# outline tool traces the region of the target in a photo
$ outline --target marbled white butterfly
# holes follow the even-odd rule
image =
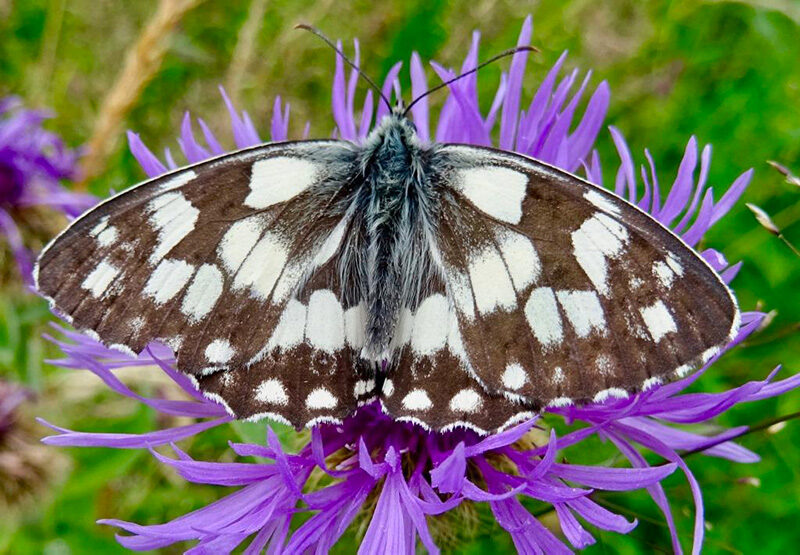
[[[395,108],[361,145],[339,140],[310,140],[261,145],[194,165],[132,187],[85,213],[43,251],[36,272],[37,287],[78,329],[90,332],[107,344],[135,354],[156,339],[174,349],[179,370],[192,377],[206,395],[223,402],[237,418],[273,418],[299,426],[342,419],[363,404],[378,399],[390,415],[438,430],[464,425],[483,432],[501,429],[544,407],[621,396],[686,373],[706,361],[731,339],[740,321],[735,299],[714,271],[673,233],[632,204],[578,177],[519,154],[475,146],[421,143],[403,108]]]

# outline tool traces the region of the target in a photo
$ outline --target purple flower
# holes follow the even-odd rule
[[[340,424],[320,424],[311,429],[310,441],[295,453],[285,451],[273,429],[265,425],[265,445],[232,443],[230,447],[240,458],[259,457],[260,462],[206,462],[192,459],[172,442],[230,420],[221,406],[197,393],[187,378],[173,369],[170,351],[155,344],[137,358],[107,350],[91,338],[61,330],[69,341],[55,341],[67,357],[55,363],[70,368],[89,368],[117,392],[147,404],[162,413],[196,417],[199,423],[139,435],[83,433],[48,425],[60,433],[44,439],[49,444],[149,449],[159,461],[172,467],[187,481],[238,488],[217,502],[166,523],[147,526],[116,520],[100,521],[125,531],[117,539],[129,549],[151,550],[191,539],[198,542],[189,552],[227,552],[246,544],[244,553],[285,553],[327,552],[367,506],[371,512],[359,553],[412,553],[419,541],[430,553],[438,553],[435,534],[429,526],[430,519],[467,503],[485,503],[522,553],[559,553],[586,546],[596,541],[582,522],[602,530],[626,533],[637,525],[603,506],[592,493],[646,488],[667,519],[675,552],[682,551],[661,479],[680,469],[687,478],[697,503],[693,553],[699,552],[704,534],[701,489],[680,453],[702,450],[703,454],[743,463],[758,460],[754,453],[730,441],[748,428],[735,428],[708,438],[682,426],[707,421],[737,405],[779,395],[800,386],[800,375],[775,382],[776,369],[765,378],[721,393],[686,393],[686,389],[708,372],[713,360],[695,374],[669,384],[658,384],[639,394],[581,406],[553,407],[535,419],[486,438],[464,428],[444,433],[429,432],[413,424],[394,421],[375,404],[366,406]],[[414,106],[412,116],[423,141],[465,142],[496,146],[528,154],[602,183],[600,159],[593,147],[604,120],[610,96],[606,83],[590,88],[590,74],[580,78],[577,69],[562,77],[563,54],[525,107],[521,88],[528,53],[514,55],[509,72],[501,77],[492,106],[485,115],[478,106],[476,74],[453,83],[435,123],[426,99]],[[705,146],[698,161],[697,139],[691,138],[667,198],[661,199],[656,170],[649,153],[638,184],[636,166],[620,131],[610,129],[621,160],[614,189],[676,231],[691,246],[732,207],[750,180],[750,172],[743,173],[716,202],[706,180],[712,152]],[[356,72],[346,74],[342,60],[337,59],[333,84],[334,136],[360,142],[387,111],[368,91],[356,117]],[[179,401],[139,397],[113,376],[116,367],[156,363],[183,388],[190,400]],[[632,464],[630,468],[565,464],[559,452],[580,449],[593,435],[609,442]],[[203,120],[196,120],[204,140],[196,139],[192,117],[184,116],[179,145],[186,159],[193,163],[225,151]],[[242,148],[262,142],[248,114],[237,112],[222,91],[231,119],[236,146]],[[130,149],[150,177],[177,166],[168,151],[163,163],[131,132]],[[533,516],[520,500],[526,498],[538,501],[555,511],[565,542]],[[275,98],[270,140],[287,139],[289,106]],[[734,278],[740,264],[729,265],[721,253],[710,248],[701,253],[727,283]],[[756,330],[765,314],[745,312],[739,334],[717,358]],[[413,96],[428,89],[420,57],[414,54],[410,69]],[[399,93],[399,63],[390,70],[382,88],[385,94]],[[478,33],[460,70],[467,70],[478,64]],[[529,43],[533,26],[529,17],[523,25],[518,44]],[[442,80],[457,72],[431,63]],[[558,437],[552,426],[563,421],[567,431]],[[651,466],[646,453],[658,455],[664,462]],[[171,453],[153,449],[170,444]],[[307,514],[299,525],[297,513]]]
[[[49,117],[45,112],[24,109],[16,97],[0,98],[0,231],[5,237],[14,255],[23,279],[29,283],[32,268],[31,255],[25,246],[16,220],[20,210],[31,207],[47,207],[61,212],[69,217],[77,216],[95,203],[96,199],[90,195],[70,192],[60,184],[60,180],[75,178],[77,154],[66,148],[58,136],[42,127],[43,121]]]

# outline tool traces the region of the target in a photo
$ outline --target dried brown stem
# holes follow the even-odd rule
[[[78,189],[84,189],[89,181],[103,172],[107,160],[119,140],[126,117],[139,98],[143,89],[157,73],[161,66],[175,28],[188,11],[200,4],[204,0],[160,0],[155,13],[145,26],[136,42],[128,52],[121,71],[116,81],[104,99],[91,136],[88,142],[86,154],[82,160],[82,180],[78,185]]]
[[[243,77],[251,62],[258,34],[262,26],[267,6],[267,0],[252,0],[247,17],[239,32],[236,44],[226,78],[226,90],[236,104],[238,100]]]

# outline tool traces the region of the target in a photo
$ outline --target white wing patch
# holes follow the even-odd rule
[[[250,192],[245,199],[245,204],[256,209],[263,209],[286,201],[298,195],[307,189],[316,181],[317,167],[314,163],[295,157],[275,157],[257,161],[253,164],[250,182]]]
[[[604,312],[597,294],[593,291],[559,291],[557,295],[559,301],[565,312],[567,317],[576,333],[579,337],[586,337],[595,330],[604,335],[607,331]]]
[[[449,403],[450,410],[454,412],[469,413],[474,413],[480,410],[482,403],[481,396],[473,389],[467,388],[460,391],[452,397]]]
[[[542,269],[539,257],[531,241],[526,236],[507,229],[501,229],[496,235],[499,247],[514,286],[517,291],[521,291],[538,280]]]
[[[158,233],[158,243],[150,256],[150,263],[155,264],[163,258],[189,234],[195,229],[195,225],[199,216],[199,210],[192,205],[181,192],[170,192],[154,198],[149,204],[147,208],[150,213],[149,222]]]
[[[95,298],[100,298],[105,292],[114,279],[120,274],[120,269],[109,263],[104,260],[99,263],[95,268],[84,280],[81,285],[82,288],[89,291]]]
[[[206,359],[213,364],[225,364],[231,360],[235,354],[235,351],[229,341],[224,339],[217,339],[212,342],[206,347],[205,352]]]
[[[597,190],[589,189],[584,194],[584,198],[596,207],[609,213],[616,215],[620,215],[620,210],[616,203]]]
[[[177,174],[166,180],[160,185],[159,190],[163,192],[167,192],[182,187],[194,179],[197,175],[195,171],[189,170]]]
[[[189,317],[191,322],[197,322],[209,314],[216,304],[223,291],[224,279],[222,273],[215,264],[203,264],[196,272],[183,299],[181,307],[182,313]]]
[[[418,308],[414,317],[411,338],[411,347],[417,355],[432,355],[437,351],[445,348],[449,328],[445,325],[448,321],[449,315],[449,308],[447,299],[442,294],[435,294],[424,299]]]
[[[364,346],[366,338],[366,327],[367,315],[365,306],[363,302],[346,310],[344,314],[345,324],[345,337],[347,345],[358,351]]]
[[[659,342],[666,334],[677,332],[677,327],[673,318],[663,301],[660,300],[652,305],[641,309],[640,312],[650,334],[655,342]]]
[[[416,411],[423,411],[432,407],[433,403],[425,390],[419,389],[414,389],[403,398],[402,404],[407,410]]]
[[[268,352],[278,348],[283,349],[290,349],[303,342],[307,316],[307,307],[296,299],[290,299],[287,303],[282,313],[278,324],[274,330],[264,350]],[[262,352],[257,358],[261,358],[266,353]]]
[[[545,347],[559,345],[563,339],[562,320],[553,290],[548,287],[542,287],[533,290],[524,308],[525,316],[532,331],[537,340]]]
[[[182,291],[194,273],[195,267],[182,260],[164,259],[159,264],[153,272],[147,282],[143,291],[145,295],[151,296],[157,305],[164,304],[172,299]]]
[[[328,409],[332,409],[336,407],[338,403],[338,399],[325,387],[318,387],[311,392],[307,397],[305,403],[307,408],[313,410]]]
[[[485,166],[460,171],[457,180],[458,186],[462,194],[478,208],[487,214],[499,220],[509,223],[516,224],[520,222],[522,215],[522,202],[526,193],[528,179],[525,174],[508,168],[495,166]]]
[[[249,254],[258,242],[265,228],[264,218],[260,215],[254,215],[233,223],[226,232],[219,244],[218,255],[227,271],[231,274],[235,274]]]
[[[250,251],[236,274],[233,283],[233,289],[239,289],[248,288],[258,298],[262,300],[268,299],[286,263],[288,256],[288,249],[283,238],[274,233],[266,232]]]
[[[513,391],[521,389],[527,380],[527,376],[525,371],[519,363],[509,363],[506,367],[502,376],[503,386]]]
[[[256,388],[255,395],[255,399],[263,403],[284,406],[288,405],[289,399],[286,391],[281,381],[273,378],[265,380]]]
[[[314,291],[309,299],[308,314],[305,333],[306,338],[313,347],[331,353],[343,348],[345,344],[344,311],[342,306],[333,291],[325,289]]]
[[[489,314],[498,309],[511,310],[516,307],[516,293],[504,261],[497,249],[492,245],[488,245],[482,250],[472,254],[469,263],[469,273],[476,305],[480,314],[484,315]]]
[[[605,296],[609,294],[607,258],[613,258],[619,256],[628,240],[627,231],[616,221],[602,213],[597,213],[583,222],[582,226],[572,233],[573,252],[577,261],[599,293]]]

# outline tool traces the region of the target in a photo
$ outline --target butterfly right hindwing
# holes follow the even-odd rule
[[[395,356],[382,385],[381,401],[387,412],[398,420],[415,422],[429,429],[446,430],[456,427],[465,427],[484,433],[503,429],[533,416],[531,409],[498,394],[489,394],[473,376],[461,336],[454,306],[441,280],[435,278],[429,286],[428,292],[414,309],[407,308],[401,313],[395,338]]]

